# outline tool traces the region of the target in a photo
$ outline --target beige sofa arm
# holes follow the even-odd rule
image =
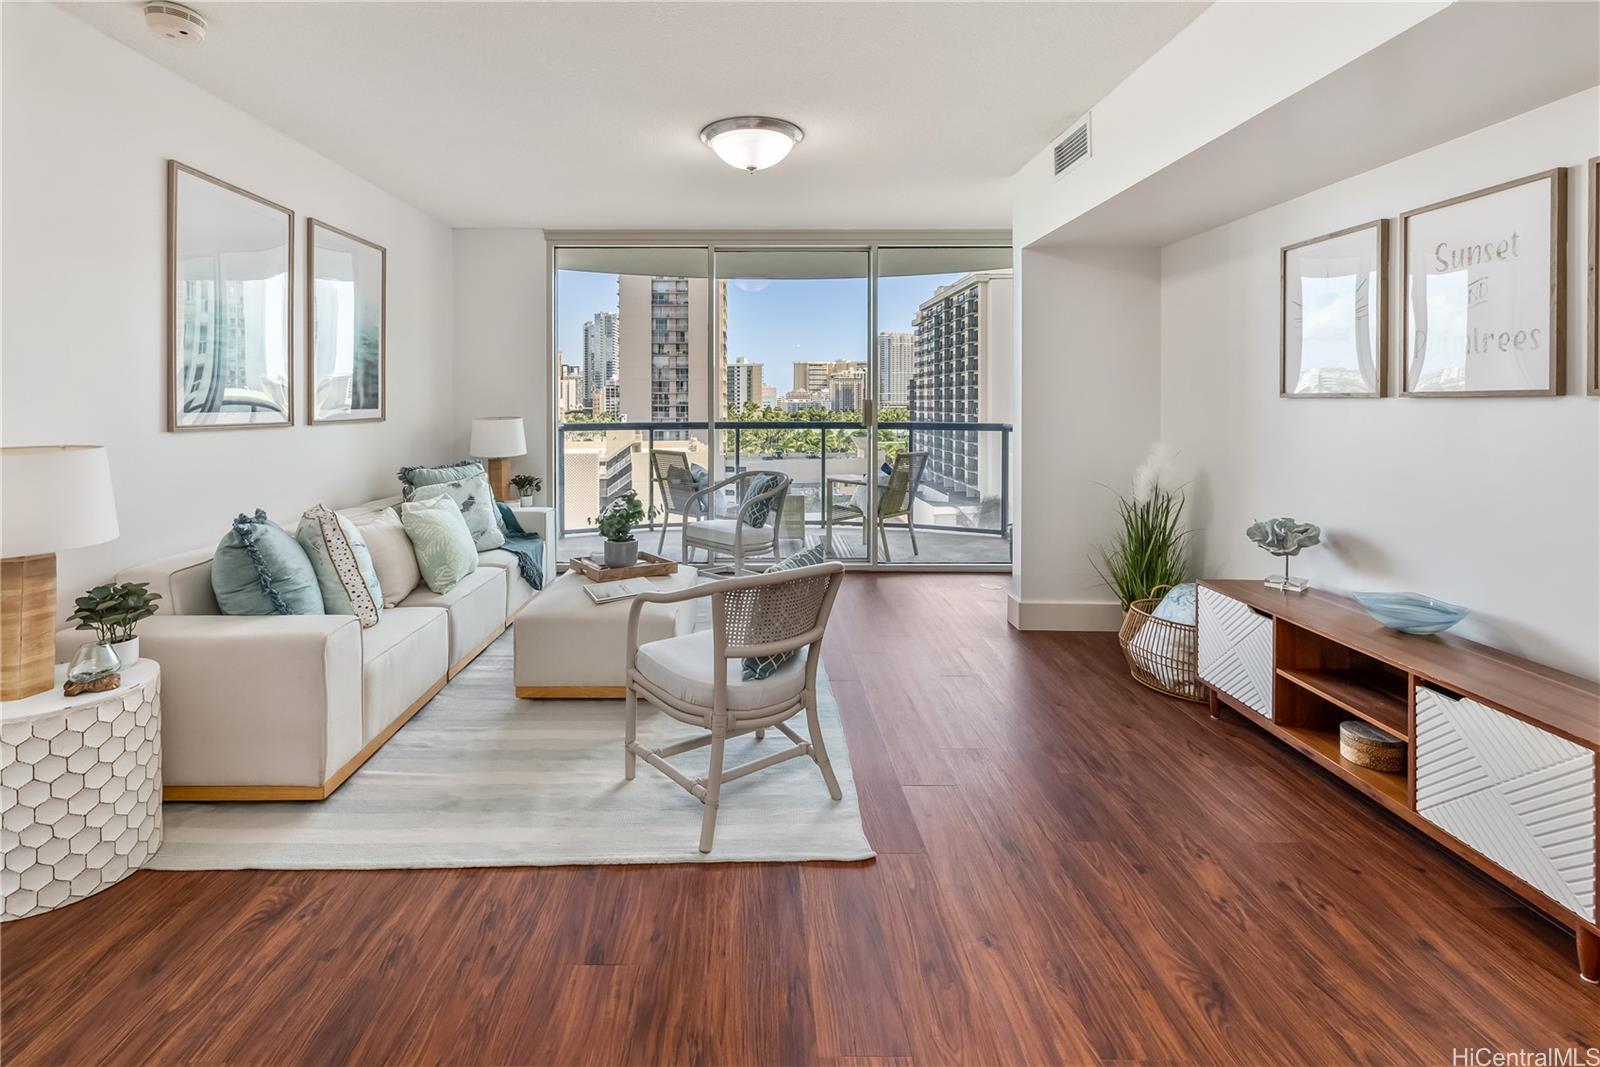
[[[508,505],[524,532],[539,535],[543,543],[541,569],[546,585],[555,580],[557,571],[556,554],[557,533],[555,517],[555,509],[551,507],[523,507],[516,505]]]
[[[161,664],[163,775],[166,786],[250,785],[319,787],[362,748],[362,631],[354,616],[328,615],[272,616],[156,616],[138,626],[142,655]]]

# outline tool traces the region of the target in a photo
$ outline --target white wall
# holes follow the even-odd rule
[[[1265,575],[1275,562],[1244,539],[1243,530],[1252,519],[1287,514],[1322,525],[1326,542],[1294,560],[1294,568],[1324,589],[1416,590],[1473,608],[1458,633],[1588,677],[1600,675],[1600,399],[1583,396],[1587,193],[1582,163],[1600,150],[1600,90],[1591,90],[1170,246],[1161,255],[1161,430],[1192,478],[1202,575]],[[1568,396],[1560,398],[1468,399],[1284,400],[1278,396],[1278,254],[1281,246],[1558,165],[1569,167]],[[1391,369],[1399,364],[1399,232],[1391,265]]]
[[[1108,488],[1126,492],[1134,470],[1159,433],[1160,261],[1157,249],[1068,247],[1017,252],[1021,316],[1017,396],[1019,434],[1015,449],[1020,484],[1010,617],[1022,629],[1116,629],[1121,612],[1090,566],[1091,552],[1114,531],[1115,500]]]
[[[5,444],[98,443],[109,447],[122,534],[109,545],[65,552],[58,559],[61,603],[122,566],[219,540],[234,513],[259,506],[291,524],[299,510],[319,500],[337,506],[393,492],[396,467],[443,456],[451,442],[451,233],[448,228],[48,4],[4,4],[0,80],[5,141],[0,199],[4,314],[0,314],[0,437]],[[295,341],[297,390],[304,383],[304,218],[312,215],[386,246],[388,253],[387,422],[307,427],[300,394],[294,427],[181,434],[166,433],[165,292],[166,159],[179,160],[296,211]]]
[[[472,418],[493,415],[523,416],[529,453],[512,461],[512,472],[533,474],[545,480],[542,502],[554,499],[553,468],[550,462],[551,376],[548,336],[549,285],[547,247],[542,229],[468,229],[454,232],[454,376],[451,456],[466,456]]]

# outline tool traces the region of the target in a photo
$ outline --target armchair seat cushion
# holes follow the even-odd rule
[[[692,541],[713,543],[720,546],[733,547],[739,523],[736,519],[714,517],[689,524],[686,535]],[[775,524],[770,527],[757,529],[746,525],[743,530],[742,541],[745,546],[764,546],[773,540],[778,528]]]
[[[635,668],[648,682],[667,695],[684,702],[710,708],[714,703],[713,631],[702,631],[640,645]],[[806,650],[763,679],[743,679],[741,660],[725,660],[722,665],[727,674],[729,709],[750,710],[767,707],[799,696],[805,684]]]

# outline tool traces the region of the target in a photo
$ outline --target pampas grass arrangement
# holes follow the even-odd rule
[[[1178,585],[1188,579],[1188,541],[1192,532],[1182,528],[1181,521],[1185,502],[1181,488],[1168,488],[1166,482],[1170,480],[1171,453],[1158,441],[1134,475],[1131,497],[1116,493],[1121,527],[1109,546],[1099,549],[1099,560],[1091,559],[1092,566],[1126,611],[1133,602],[1149,597],[1157,587]]]

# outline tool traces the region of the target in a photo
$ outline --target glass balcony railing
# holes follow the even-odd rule
[[[560,464],[557,504],[561,535],[557,553],[563,559],[599,550],[594,520],[609,502],[632,488],[646,505],[660,510],[667,501],[655,470],[685,465],[699,484],[709,485],[739,471],[762,469],[787,473],[794,481],[779,524],[786,553],[821,542],[833,558],[900,565],[987,566],[1011,564],[1011,425],[1002,423],[916,421],[879,423],[876,504],[868,503],[869,436],[861,421],[780,420],[709,423],[685,421],[563,423],[559,428]],[[676,512],[656,518],[639,534],[643,548],[681,559],[678,537],[682,516]],[[898,462],[904,477],[921,468],[913,494],[896,493],[894,473]],[[872,547],[864,512],[875,509]],[[732,497],[716,502],[718,513],[732,508]]]

